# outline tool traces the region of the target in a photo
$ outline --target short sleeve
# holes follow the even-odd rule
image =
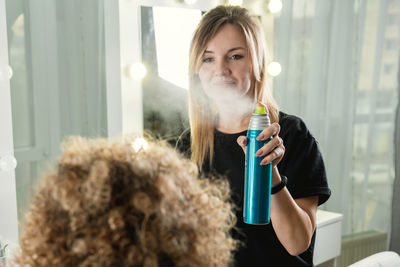
[[[328,184],[325,167],[322,155],[320,151],[318,143],[309,131],[304,123],[300,118],[291,115],[281,114],[280,119],[281,131],[280,136],[283,140],[285,148],[285,154],[278,166],[280,173],[288,178],[287,188],[294,199],[311,196],[319,196],[318,206],[327,201],[331,193]]]

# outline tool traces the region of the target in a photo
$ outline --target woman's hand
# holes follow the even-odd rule
[[[278,123],[274,123],[269,126],[262,131],[256,139],[260,141],[265,140],[272,136],[272,139],[256,152],[256,156],[263,156],[267,155],[261,162],[260,164],[265,165],[271,162],[274,168],[280,162],[283,157],[285,152],[285,148],[282,140],[279,136],[280,129],[280,125]],[[245,154],[246,152],[247,140],[246,136],[238,136],[237,142],[242,148]]]

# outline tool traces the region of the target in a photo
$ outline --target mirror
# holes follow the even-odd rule
[[[164,7],[152,6],[154,7],[141,6],[142,60],[147,69],[147,76],[142,80],[143,96],[143,114],[144,130],[151,133],[153,136],[165,139],[173,144],[182,132],[189,126],[187,100],[188,96],[188,77],[187,73],[188,67],[190,41],[195,28],[200,20],[202,14],[201,10],[184,8]]]

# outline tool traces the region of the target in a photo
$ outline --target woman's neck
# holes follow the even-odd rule
[[[250,118],[252,114],[251,107],[243,107],[235,106],[219,105],[218,112],[218,120],[216,128],[219,131],[225,133],[238,133],[248,129],[249,121],[250,123]]]

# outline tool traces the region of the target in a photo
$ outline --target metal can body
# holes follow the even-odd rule
[[[256,140],[257,137],[266,125],[258,125],[258,127],[249,127],[247,135],[247,142],[246,161],[245,174],[244,197],[244,203],[243,212],[244,222],[250,224],[268,224],[270,221],[270,208],[272,164],[270,163],[266,165],[260,165],[260,163],[264,157],[259,157],[254,154],[265,144],[270,141],[272,137],[264,141],[260,141]],[[258,129],[250,129],[252,128],[260,128]]]

